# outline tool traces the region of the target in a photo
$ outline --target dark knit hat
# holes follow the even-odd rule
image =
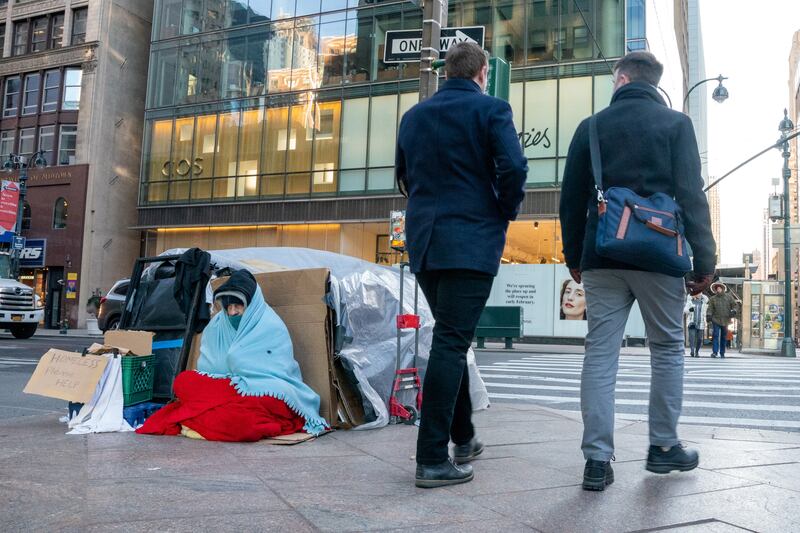
[[[231,303],[235,303],[233,299],[238,300],[245,306],[249,305],[258,287],[254,277],[248,270],[239,270],[233,272],[227,281],[214,291],[214,300],[221,300],[222,307],[226,307]]]

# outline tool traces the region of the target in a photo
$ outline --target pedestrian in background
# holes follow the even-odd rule
[[[691,357],[699,357],[700,350],[704,339],[707,325],[706,316],[707,303],[708,299],[704,294],[701,293],[688,297],[686,306],[690,354]]]
[[[628,316],[634,301],[638,302],[645,323],[651,354],[651,387],[649,411],[649,448],[645,469],[657,473],[692,470],[699,464],[698,452],[684,449],[678,439],[677,425],[682,406],[684,350],[683,312],[687,287],[692,295],[700,293],[711,283],[715,269],[715,248],[707,200],[703,190],[699,154],[692,124],[688,116],[668,108],[657,89],[664,68],[651,52],[635,51],[621,58],[614,67],[614,92],[610,106],[595,115],[601,159],[602,189],[596,186],[590,150],[590,119],[584,120],[577,128],[568,151],[560,202],[560,216],[566,263],[573,278],[585,287],[588,326],[581,386],[581,406],[584,425],[582,448],[586,462],[582,487],[587,490],[603,490],[615,480],[610,462],[614,454],[614,398],[619,355]],[[684,278],[647,270],[635,264],[638,257],[631,257],[631,262],[616,261],[599,255],[595,247],[600,210],[606,206],[599,191],[625,187],[642,198],[661,192],[674,199],[682,211],[686,238],[694,253],[693,273],[687,283]],[[661,214],[654,213],[648,223],[656,225]]]
[[[447,80],[435,95],[411,108],[401,119],[396,152],[396,173],[400,190],[407,192],[406,235],[410,263],[435,319],[432,344],[423,386],[423,398],[416,456],[416,486],[427,488],[466,482],[473,478],[472,466],[466,464],[483,451],[483,443],[476,437],[472,421],[466,356],[499,267],[509,221],[515,219],[524,196],[527,166],[512,119],[512,111],[508,102],[485,95],[488,70],[487,54],[476,43],[459,43],[447,51],[445,69]],[[454,459],[449,458],[448,445],[450,439],[455,444]]]
[[[726,347],[728,340],[728,326],[732,318],[736,316],[736,301],[728,291],[727,287],[722,282],[716,282],[710,287],[714,293],[709,302],[707,314],[709,319],[712,323],[712,352],[711,357],[715,359],[719,353],[720,358],[725,358]]]

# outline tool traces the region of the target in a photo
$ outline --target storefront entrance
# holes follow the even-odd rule
[[[45,328],[58,329],[60,325],[62,305],[63,301],[62,298],[64,286],[64,272],[63,267],[53,267],[48,270],[47,281],[47,295],[45,303]]]

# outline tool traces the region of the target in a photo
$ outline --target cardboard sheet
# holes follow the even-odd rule
[[[139,355],[151,355],[153,352],[152,347],[154,332],[142,331],[110,330],[105,333],[104,340],[104,345],[127,349],[134,354]]]
[[[95,355],[83,355],[79,353],[52,349],[43,355],[23,392],[74,402],[85,403],[90,401],[108,363],[107,357]]]

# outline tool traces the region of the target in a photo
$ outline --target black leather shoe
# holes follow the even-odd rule
[[[588,459],[585,466],[582,488],[585,490],[596,491],[603,491],[606,487],[614,482],[614,473],[609,461],[601,461]]]
[[[711,358],[716,358],[717,356],[717,354],[716,353],[712,353],[711,356]]]
[[[673,471],[679,471],[683,472],[695,469],[699,463],[699,456],[697,451],[685,449],[682,444],[677,444],[664,453],[660,446],[650,446],[647,457],[646,468],[647,471],[659,474],[667,474]]]
[[[422,488],[432,488],[452,485],[469,482],[473,479],[474,475],[472,466],[468,465],[458,466],[452,459],[448,458],[449,459],[436,465],[417,465],[415,485]]]
[[[484,444],[475,435],[468,443],[461,445],[456,445],[454,448],[454,462],[459,465],[470,462],[484,451]]]

